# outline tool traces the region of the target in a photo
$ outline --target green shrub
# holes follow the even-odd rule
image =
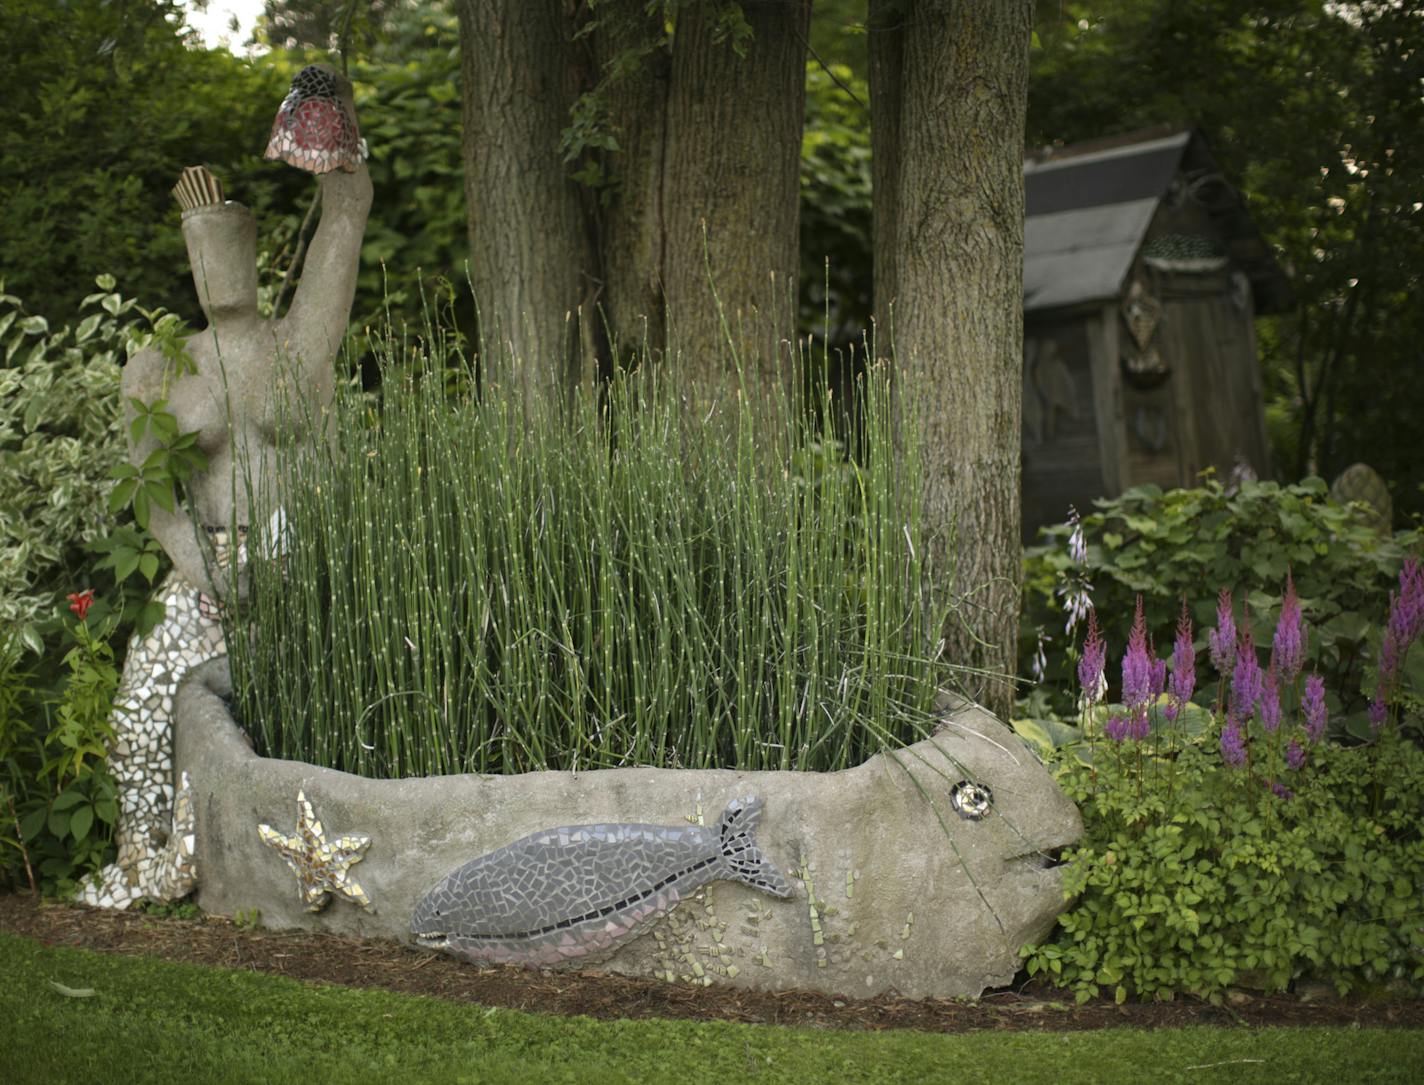
[[[331,444],[312,457],[286,454],[286,527],[280,540],[256,538],[254,552],[286,550],[280,562],[252,562],[249,606],[229,619],[228,637],[239,711],[259,750],[378,777],[458,771],[498,772],[646,764],[692,767],[836,769],[916,734],[949,667],[929,654],[942,616],[924,592],[917,488],[899,485],[892,463],[884,374],[878,374],[868,396],[869,466],[858,468],[808,439],[768,432],[749,412],[727,428],[682,416],[678,403],[638,378],[624,378],[595,402],[582,397],[565,417],[525,416],[518,390],[487,383],[482,397],[446,390],[443,357],[426,361],[432,379],[390,370],[379,406],[349,395],[337,400]]]
[[[1095,768],[1066,752],[1059,763],[1059,781],[1084,810],[1086,837],[1070,852],[1065,888],[1075,898],[1051,941],[1026,949],[1027,969],[1088,998],[1106,989],[1124,997],[1215,996],[1234,984],[1280,991],[1304,976],[1326,980],[1342,991],[1399,977],[1424,990],[1424,842],[1417,812],[1424,808],[1424,750],[1395,736],[1374,748],[1322,747],[1314,763],[1292,780],[1290,800],[1251,787],[1242,771],[1224,767],[1212,740],[1186,744],[1171,762],[1153,759],[1140,777],[1134,761],[1100,757]]]
[[[1061,784],[1083,809],[1085,838],[1067,854],[1066,893],[1073,900],[1052,940],[1025,950],[1029,971],[1074,989],[1082,1000],[1109,988],[1118,997],[1216,996],[1236,983],[1280,991],[1301,976],[1329,980],[1343,992],[1362,984],[1398,979],[1424,990],[1424,761],[1424,749],[1402,735],[1396,697],[1378,714],[1367,744],[1347,748],[1328,742],[1324,680],[1302,668],[1301,614],[1287,593],[1265,670],[1249,628],[1228,636],[1229,618],[1207,637],[1219,680],[1198,682],[1191,627],[1184,618],[1171,657],[1170,675],[1147,643],[1145,615],[1138,611],[1121,668],[1125,705],[1097,706],[1098,672],[1104,666],[1095,636],[1085,643],[1083,733],[1060,723],[1048,730],[1026,729],[1049,751]],[[1424,575],[1411,559],[1389,608],[1396,666],[1403,666],[1424,629]],[[1190,703],[1191,695],[1206,699],[1215,699],[1214,711]]]
[[[1069,552],[1070,523],[1043,529],[1041,544],[1026,551],[1024,603],[1020,628],[1020,672],[1024,677],[1044,633],[1044,683],[1028,714],[1072,717],[1077,694],[1072,669],[1078,657],[1074,635],[1064,633],[1064,596],[1085,582],[1109,646],[1124,646],[1138,594],[1162,623],[1153,629],[1157,643],[1171,643],[1169,619],[1187,599],[1198,628],[1212,622],[1218,589],[1228,587],[1245,602],[1257,644],[1269,643],[1276,604],[1289,572],[1311,621],[1312,662],[1326,675],[1333,696],[1336,727],[1367,737],[1365,685],[1372,679],[1368,662],[1376,657],[1390,588],[1407,554],[1424,552],[1424,533],[1417,529],[1386,537],[1375,532],[1355,509],[1330,501],[1323,481],[1312,478],[1290,486],[1254,481],[1230,491],[1212,478],[1197,488],[1165,491],[1145,485],[1103,502],[1080,522],[1087,555],[1078,563]]]
[[[109,640],[118,617],[95,629],[86,617],[93,594],[75,592],[74,617],[65,621],[65,635],[72,644],[61,660],[64,674],[53,689],[40,688],[22,662],[22,648],[15,636],[0,632],[0,884],[26,882],[62,892],[71,890],[79,878],[113,858],[112,835],[118,812],[117,792],[104,760],[112,736],[111,719],[119,675]]]
[[[99,291],[84,300],[78,325],[51,332],[45,317],[28,315],[19,298],[0,292],[0,550],[0,625],[11,626],[34,652],[41,652],[43,634],[54,629],[53,617],[65,593],[90,585],[93,559],[84,546],[110,534],[118,523],[106,508],[113,468],[123,459],[124,439],[119,408],[119,368],[124,346],[135,319],[135,303],[116,294],[112,277],[99,277]]]

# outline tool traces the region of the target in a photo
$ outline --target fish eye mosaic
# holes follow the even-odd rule
[[[951,792],[950,799],[951,806],[960,817],[972,821],[982,820],[992,811],[993,796],[991,789],[985,785],[963,780],[956,784]]]
[[[731,801],[713,826],[666,826],[626,823],[567,826],[536,832],[457,868],[428,892],[415,908],[410,927],[419,944],[478,961],[543,967],[611,948],[616,942],[641,931],[703,885],[718,880],[735,880],[772,896],[790,898],[791,884],[760,850],[753,836],[763,808],[761,798],[749,796]]]

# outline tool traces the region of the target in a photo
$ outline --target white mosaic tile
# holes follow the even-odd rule
[[[172,781],[172,712],[179,681],[197,664],[227,654],[216,610],[204,611],[199,590],[174,572],[161,584],[157,598],[165,606],[165,619],[144,637],[131,640],[112,716],[115,735],[107,760],[119,794],[116,862],[85,881],[78,895],[84,903],[122,911],[144,899],[161,902],[177,899],[191,892],[196,883],[194,804],[190,782],[184,773],[175,799]]]

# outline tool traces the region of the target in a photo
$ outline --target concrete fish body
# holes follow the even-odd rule
[[[424,895],[412,915],[411,930],[420,944],[476,960],[541,967],[606,950],[669,911],[700,886],[716,880],[735,880],[784,899],[792,894],[790,884],[761,853],[752,836],[763,806],[759,797],[733,800],[713,826],[670,826],[618,823],[562,827],[536,832],[457,868]]]

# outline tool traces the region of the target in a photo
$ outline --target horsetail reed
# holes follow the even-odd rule
[[[380,399],[347,390],[336,398],[326,445],[282,452],[283,557],[251,560],[246,604],[227,619],[237,709],[259,752],[379,777],[645,765],[832,771],[921,736],[950,669],[935,650],[945,614],[927,586],[913,435],[893,432],[890,383],[880,370],[861,381],[859,454],[854,464],[813,427],[781,426],[743,407],[727,425],[706,425],[643,375],[624,376],[557,411],[530,418],[518,389],[485,383],[436,355],[398,351],[387,342]]]

